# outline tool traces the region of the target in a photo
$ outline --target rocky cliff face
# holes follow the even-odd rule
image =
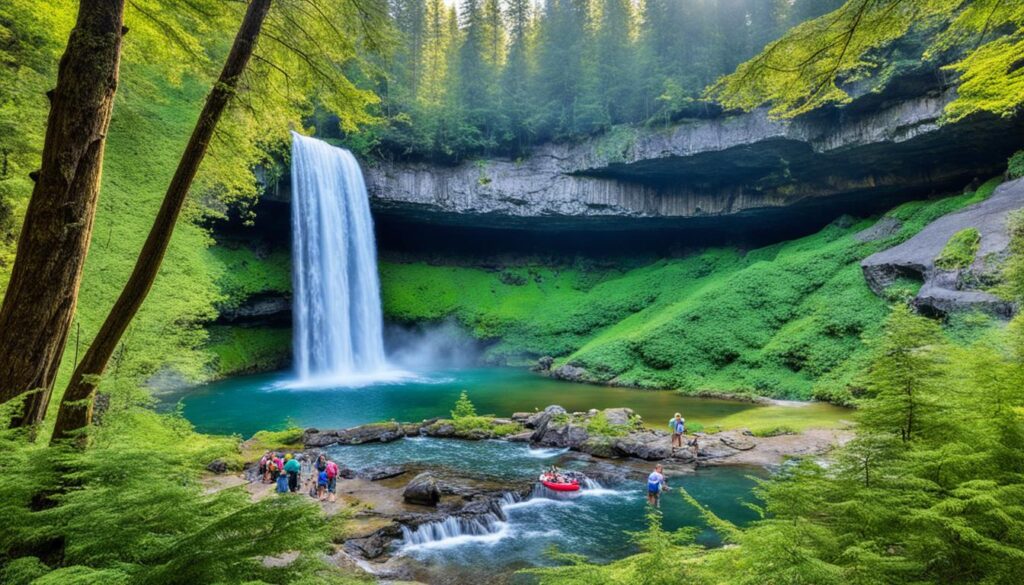
[[[998,173],[1008,155],[1021,146],[1024,118],[1012,122],[981,116],[954,124],[940,125],[943,108],[954,96],[955,89],[921,88],[920,95],[886,101],[867,95],[851,105],[793,121],[771,121],[764,111],[681,124],[666,130],[624,128],[579,144],[555,144],[541,147],[524,160],[478,160],[450,168],[420,163],[384,162],[366,165],[368,186],[377,216],[418,222],[512,228],[613,228],[679,224],[694,219],[721,223],[723,218],[779,217],[802,209],[821,208],[828,213],[872,213],[914,196],[959,188],[974,178]]]
[[[938,219],[906,242],[868,257],[861,264],[867,283],[878,295],[900,278],[909,278],[923,283],[912,304],[925,314],[947,314],[956,310],[977,309],[1002,317],[1010,317],[1015,309],[1013,304],[997,297],[984,289],[997,279],[999,263],[1006,256],[1010,238],[1007,228],[1007,219],[1010,213],[1024,208],[1024,178],[1001,185],[989,199]],[[980,236],[977,252],[968,266],[955,269],[944,269],[936,265],[936,260],[955,233],[971,228],[977,229]]]

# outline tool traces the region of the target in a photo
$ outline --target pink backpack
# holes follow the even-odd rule
[[[338,467],[336,463],[332,461],[328,461],[327,465],[325,470],[328,478],[330,479],[337,478],[339,471]]]

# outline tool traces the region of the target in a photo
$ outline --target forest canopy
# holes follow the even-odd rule
[[[823,14],[843,4],[840,0],[627,0],[552,0],[540,3],[523,0],[461,0],[457,7],[440,0],[389,0],[398,45],[382,65],[384,74],[378,81],[381,123],[348,140],[361,148],[377,147],[378,153],[453,161],[472,155],[522,155],[533,145],[551,140],[571,140],[609,129],[613,125],[635,123],[668,123],[681,117],[707,116],[718,110],[701,96],[707,86],[755,54],[794,25]]]

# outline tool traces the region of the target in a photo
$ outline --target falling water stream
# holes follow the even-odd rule
[[[292,155],[292,194],[294,365],[300,383],[316,384],[371,379],[386,374],[388,369],[384,351],[382,317],[373,225],[363,174],[351,152],[293,132]]]

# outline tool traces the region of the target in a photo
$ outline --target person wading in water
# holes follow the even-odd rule
[[[648,477],[647,484],[647,496],[648,504],[656,508],[660,508],[660,496],[663,491],[669,491],[670,489],[666,482],[666,479],[663,473],[663,466],[659,463]]]

